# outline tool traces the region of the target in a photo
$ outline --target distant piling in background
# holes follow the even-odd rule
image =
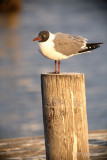
[[[90,160],[89,156],[88,135],[87,119],[86,106],[85,85],[85,79],[84,74],[76,73],[72,73],[54,74],[48,73],[50,74],[42,74],[41,77],[42,98],[43,108],[43,115],[44,129],[45,139],[46,155],[46,159],[49,160]]]

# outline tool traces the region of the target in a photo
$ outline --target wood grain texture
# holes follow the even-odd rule
[[[30,137],[18,138],[4,139],[0,140],[0,160],[26,160],[24,159],[29,160],[46,160],[45,152],[44,137],[42,136],[37,136],[35,137]]]
[[[41,77],[42,98],[43,106],[43,114],[44,128],[45,136],[46,156],[47,160],[89,160],[89,156],[88,135],[87,121],[86,106],[85,85],[85,81],[84,74],[76,73],[67,73],[65,74],[42,74]],[[79,156],[78,153],[82,153]]]
[[[0,160],[46,160],[45,151],[44,137],[42,136],[38,136],[34,137],[30,137],[16,138],[4,139],[0,139]],[[90,158],[92,160],[106,160],[107,158],[107,130],[99,130],[101,131],[97,131],[89,132],[89,142],[90,154],[89,152]],[[76,154],[79,156],[81,154],[80,152]]]

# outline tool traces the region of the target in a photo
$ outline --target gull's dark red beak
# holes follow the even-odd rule
[[[41,37],[37,37],[32,40],[34,41],[40,41],[41,39]]]

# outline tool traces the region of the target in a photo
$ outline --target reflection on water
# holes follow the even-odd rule
[[[38,33],[41,30],[46,29],[54,33],[59,31],[71,34],[81,35],[87,38],[91,41],[104,41],[104,43],[107,41],[106,30],[106,23],[105,19],[106,11],[105,3],[104,2],[100,4],[99,3],[89,2],[82,0],[78,3],[73,1],[65,0],[57,2],[56,0],[51,2],[47,0],[45,3],[41,0],[42,1],[33,1],[35,0],[27,1],[23,1],[23,5],[21,1],[10,0],[11,4],[6,5],[0,2],[0,138],[6,137],[29,136],[43,134],[42,115],[41,99],[40,86],[40,75],[42,72],[53,71],[54,67],[54,62],[50,60],[46,59],[39,54],[38,49],[37,43],[33,43],[32,40]],[[88,114],[89,130],[104,129],[107,127],[106,123],[107,119],[106,114],[106,93],[107,87],[106,83],[107,79],[107,65],[106,61],[107,57],[106,51],[106,47],[107,46],[103,45],[99,50],[95,51],[91,54],[86,55],[82,55],[63,61],[61,66],[62,72],[81,72],[85,73],[86,77],[87,108]]]
[[[18,0],[12,0],[8,1],[2,0],[0,2],[0,18],[1,16],[0,21],[1,31],[0,42],[2,43],[0,54],[1,52],[0,56],[5,56],[9,58],[10,58],[12,62],[13,61],[16,59],[17,60],[20,54],[19,49],[19,34],[18,36],[17,31],[19,27],[20,18],[19,14],[21,10],[21,0],[17,1]],[[10,53],[11,55],[12,56],[8,57],[9,55]]]
[[[21,9],[22,3],[21,5],[21,0],[8,0],[10,1],[6,0],[1,0],[0,3],[0,15],[3,15],[1,16],[1,20],[0,24],[3,25],[3,23],[5,23],[4,26],[5,27],[12,29],[16,28],[20,25],[18,24],[19,22],[19,13]]]

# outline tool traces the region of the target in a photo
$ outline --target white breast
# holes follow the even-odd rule
[[[54,47],[54,42],[53,41],[55,37],[55,35],[51,33],[49,33],[50,35],[49,34],[49,39],[48,40],[44,42],[40,42],[40,48],[41,54],[50,59],[56,60],[60,60],[68,58],[68,56],[66,56],[58,52],[57,53]]]

